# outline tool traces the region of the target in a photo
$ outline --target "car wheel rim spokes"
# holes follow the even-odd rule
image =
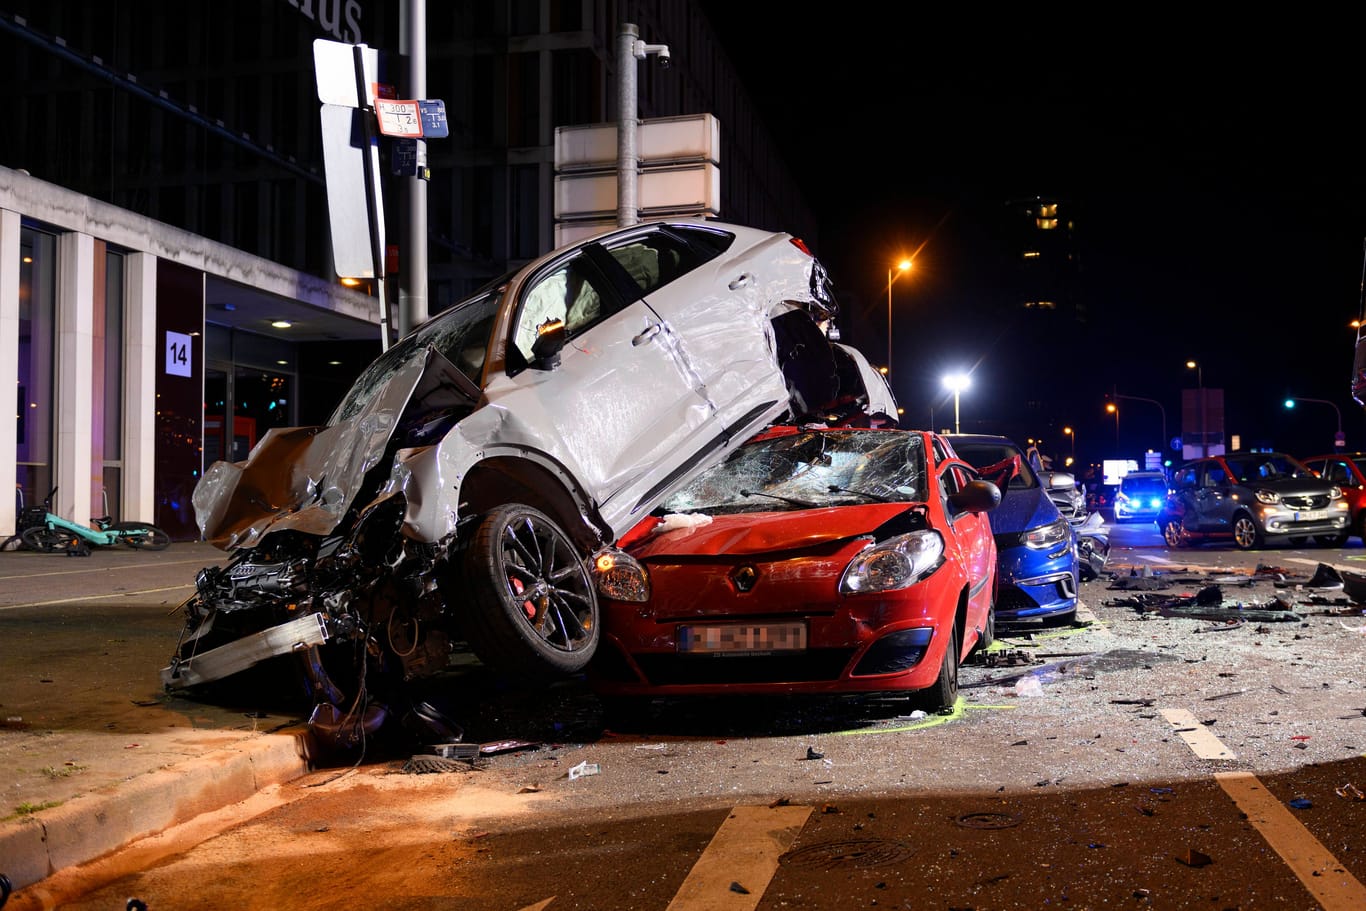
[[[589,580],[572,547],[552,528],[541,527],[531,516],[523,516],[507,524],[504,530],[503,567],[508,582],[507,595],[515,603],[520,602],[526,622],[545,643],[564,651],[576,651],[588,641],[591,631],[584,619],[590,612],[590,600],[586,592]]]

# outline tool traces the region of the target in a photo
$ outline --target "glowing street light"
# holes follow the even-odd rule
[[[1075,430],[1070,426],[1065,426],[1063,429],[1063,433],[1068,436],[1069,436],[1071,444],[1071,454],[1074,460],[1076,455],[1075,442]]]
[[[1195,369],[1197,374],[1198,397],[1200,418],[1199,422],[1201,442],[1202,456],[1209,456],[1206,423],[1206,416],[1205,393],[1203,385],[1202,369],[1196,361],[1189,359],[1186,363],[1187,369]]]
[[[883,372],[889,372],[892,361],[892,286],[895,280],[912,268],[912,261],[908,258],[903,258],[894,266],[896,273],[890,265],[888,269],[887,286],[887,370]]]
[[[942,378],[943,386],[953,394],[954,408],[954,434],[960,433],[960,394],[970,386],[971,381],[969,375],[962,373],[953,373]]]
[[[1337,417],[1337,429],[1334,443],[1335,449],[1345,448],[1345,436],[1342,430],[1342,420],[1340,410],[1336,404],[1328,400],[1302,397],[1290,397],[1285,400],[1284,405],[1287,409],[1294,409],[1296,401],[1313,402],[1330,405],[1334,410]]]
[[[1116,444],[1118,447],[1119,441],[1119,410],[1117,405],[1113,402],[1107,402],[1106,407],[1107,413],[1112,413],[1115,417],[1115,434]]]

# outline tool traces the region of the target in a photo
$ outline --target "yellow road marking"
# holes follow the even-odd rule
[[[791,846],[812,811],[812,807],[790,806],[742,806],[734,809],[716,833],[667,907],[666,911],[754,911],[777,870],[780,856]],[[745,892],[731,890],[732,883],[738,884]]]
[[[1215,775],[1221,786],[1267,842],[1286,863],[1325,911],[1359,911],[1366,906],[1366,889],[1252,774],[1244,772],[1228,772]]]
[[[1192,750],[1199,759],[1235,759],[1235,754],[1227,747],[1205,726],[1198,721],[1192,713],[1183,709],[1161,709],[1162,714],[1182,739]]]

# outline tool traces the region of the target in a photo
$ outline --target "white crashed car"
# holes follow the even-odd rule
[[[378,705],[385,701],[384,682],[426,677],[446,667],[454,642],[465,642],[485,664],[524,676],[557,676],[582,670],[599,642],[599,608],[590,570],[597,558],[611,559],[613,542],[677,488],[775,420],[833,420],[859,409],[896,412],[885,385],[858,352],[827,337],[836,306],[825,270],[792,235],[687,217],[612,230],[549,253],[439,314],[388,349],[362,373],[325,426],[270,430],[242,463],[214,462],[194,491],[193,502],[204,539],[233,555],[225,566],[203,569],[186,610],[186,628],[162,680],[169,690],[195,689],[283,654],[303,655],[309,689],[325,715],[357,685]]]

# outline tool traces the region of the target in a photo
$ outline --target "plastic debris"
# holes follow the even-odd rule
[[[750,890],[746,888],[737,881],[733,881],[729,887],[729,891],[741,894],[750,894]]]
[[[1312,801],[1306,798],[1298,797],[1289,801],[1288,805],[1295,809],[1308,809],[1312,807]]]
[[[1014,687],[1016,697],[1025,698],[1042,697],[1044,694],[1039,678],[1035,676],[1030,675],[1019,678]]]
[[[1366,795],[1351,783],[1347,783],[1335,789],[1335,793],[1340,797],[1358,800],[1366,800]]]
[[[568,779],[572,781],[581,777],[600,774],[600,765],[597,763],[590,763],[585,760],[570,769],[567,774]]]
[[[819,760],[824,758],[824,754],[811,747],[808,747],[806,753],[805,760]]]
[[[1183,854],[1176,857],[1179,862],[1187,866],[1194,867],[1202,867],[1212,863],[1212,857],[1194,849],[1189,849]]]

